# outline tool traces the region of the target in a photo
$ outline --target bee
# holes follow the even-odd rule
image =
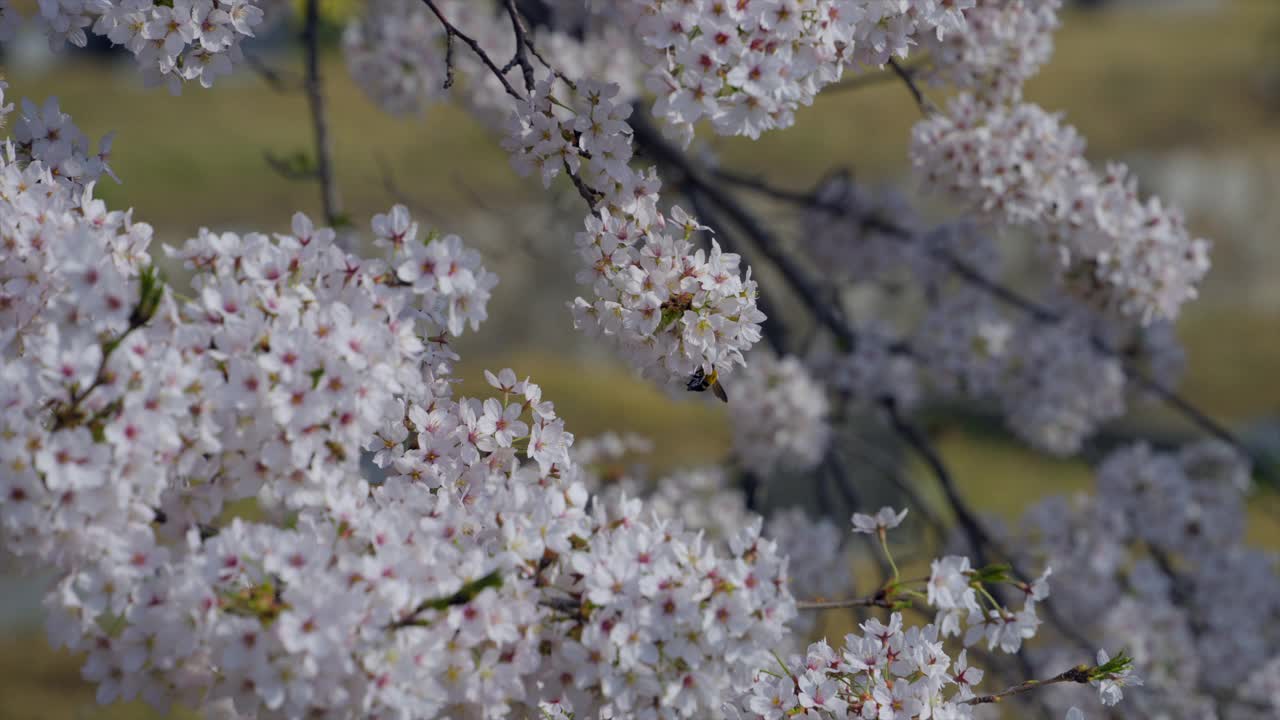
[[[704,392],[709,388],[717,398],[724,402],[728,402],[727,394],[723,386],[718,379],[718,373],[714,368],[710,373],[706,373],[702,367],[698,367],[688,380],[686,387],[688,391],[697,392]]]

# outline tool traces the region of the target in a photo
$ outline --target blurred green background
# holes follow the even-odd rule
[[[1266,450],[1280,445],[1271,421],[1280,416],[1280,283],[1274,279],[1280,270],[1280,118],[1280,3],[1275,0],[1188,0],[1181,2],[1119,2],[1067,12],[1054,59],[1029,86],[1029,99],[1065,113],[1088,139],[1091,158],[1124,160],[1136,168],[1145,188],[1184,206],[1197,233],[1215,239],[1214,267],[1201,300],[1190,305],[1178,328],[1190,355],[1184,394]],[[674,400],[637,381],[606,352],[573,334],[564,302],[572,296],[571,271],[562,270],[573,227],[559,223],[539,183],[515,176],[493,138],[460,110],[438,105],[421,117],[397,119],[379,112],[353,85],[336,50],[324,60],[338,178],[348,214],[360,226],[395,202],[407,202],[424,224],[464,235],[502,277],[483,333],[462,341],[464,388],[481,389],[480,369],[510,367],[533,377],[579,435],[589,428],[636,431],[655,441],[651,466],[660,469],[721,458],[728,441],[724,412],[710,403]],[[11,98],[55,96],[91,138],[117,131],[112,162],[123,184],[104,181],[99,194],[156,226],[158,243],[180,243],[200,226],[232,230],[286,230],[294,209],[319,216],[318,191],[313,184],[285,180],[267,167],[263,154],[310,150],[310,129],[302,95],[276,93],[251,71],[220,81],[211,92],[189,87],[181,97],[141,88],[132,61],[111,62],[81,53],[50,58],[30,32],[2,50]],[[754,142],[712,139],[726,166],[796,188],[810,187],[830,165],[847,165],[869,182],[906,182],[905,148],[917,110],[901,85],[886,84],[824,96],[797,116],[797,127]],[[152,718],[143,706],[98,707],[79,676],[77,658],[48,650],[39,625],[37,588],[0,570],[0,719]],[[982,509],[1011,520],[1031,501],[1046,494],[1088,488],[1089,472],[1083,461],[1050,461],[1012,444],[1003,433],[955,428],[941,438],[942,449],[966,495]],[[1280,502],[1273,491],[1259,490],[1251,503],[1249,537],[1258,544],[1280,549]],[[1142,410],[1128,427],[1191,438],[1195,431],[1164,411]],[[263,51],[263,62],[295,78],[301,64],[290,50]],[[286,21],[275,33],[286,44],[294,28]],[[331,3],[334,19],[354,3]]]

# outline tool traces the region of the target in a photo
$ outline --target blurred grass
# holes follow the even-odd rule
[[[137,217],[154,224],[161,240],[178,243],[202,225],[227,228],[260,227],[286,229],[295,208],[318,217],[319,195],[315,183],[285,179],[272,171],[263,159],[268,152],[284,156],[311,149],[311,129],[301,93],[275,93],[247,70],[209,91],[188,87],[181,98],[171,98],[166,91],[141,89],[131,64],[82,59],[44,75],[28,77],[10,71],[11,93],[43,97],[56,94],[63,108],[91,138],[116,131],[112,164],[124,183],[120,186],[105,178],[98,191],[113,206],[134,206]],[[325,62],[335,164],[348,213],[364,228],[371,213],[384,210],[395,202],[384,183],[384,162],[398,186],[428,213],[449,214],[447,209],[468,204],[473,191],[504,200],[521,195],[527,185],[509,170],[505,152],[460,109],[438,105],[424,118],[395,118],[377,110],[351,81],[335,55]],[[103,101],[103,85],[113,86],[115,94],[108,103]],[[267,60],[283,67],[288,58]]]
[[[125,185],[104,182],[101,192],[114,207],[131,206],[169,242],[181,241],[200,225],[284,229],[294,208],[318,214],[318,192],[312,184],[283,180],[265,167],[264,152],[288,153],[310,148],[310,130],[301,96],[276,94],[249,73],[221,81],[213,91],[188,90],[181,100],[138,88],[132,67],[82,61],[41,76],[6,67],[12,96],[56,96],[91,137],[117,130],[113,162]],[[1257,98],[1258,58],[1275,49],[1280,23],[1280,1],[1240,0],[1218,12],[1158,14],[1140,10],[1069,14],[1053,60],[1028,88],[1029,99],[1063,110],[1090,140],[1090,152],[1096,159],[1183,148],[1280,149],[1280,117]],[[351,82],[335,55],[325,62],[338,174],[348,212],[359,224],[394,201],[383,183],[383,161],[403,191],[442,224],[474,210],[477,191],[492,205],[541,200],[541,188],[514,175],[492,137],[460,110],[438,105],[420,118],[396,119],[377,111]],[[618,368],[515,349],[468,362],[460,368],[463,394],[486,394],[480,369],[510,367],[540,383],[572,431],[600,428],[641,433],[658,443],[650,464],[656,471],[716,460],[729,444],[725,410],[704,398],[673,400]],[[904,171],[908,129],[919,115],[905,90],[893,82],[852,92],[825,95],[798,115],[796,128],[755,141],[714,139],[728,166],[769,175],[779,185],[808,186],[830,165],[852,166],[864,179],[893,178]],[[1280,362],[1279,318],[1266,311],[1230,312],[1193,307],[1179,328],[1190,354],[1186,394],[1220,417],[1242,420],[1280,409],[1280,385],[1271,379]],[[1010,522],[1028,504],[1048,493],[1088,490],[1090,471],[1079,461],[1052,461],[1005,441],[959,428],[940,437],[940,448],[966,496],[980,508]],[[99,708],[79,675],[75,658],[51,651],[39,632],[0,637],[0,720],[155,718],[138,704]],[[1270,495],[1251,505],[1248,531],[1251,542],[1280,547],[1280,504]],[[293,70],[298,64],[286,56],[268,59],[276,67]],[[102,93],[105,85],[120,89],[108,101]]]
[[[1276,374],[1280,367],[1280,311],[1254,308],[1247,312],[1195,308],[1193,303],[1187,315],[1179,324],[1178,333],[1187,350],[1188,373],[1182,385],[1183,392],[1219,417],[1231,420],[1246,420],[1280,413],[1280,383],[1276,383]]]
[[[55,651],[50,648],[43,634],[37,631],[30,631],[0,639],[0,707],[0,720],[142,720],[150,718],[167,717],[178,720],[195,719],[197,714],[178,710],[166,716],[161,716],[143,703],[135,702],[101,706],[96,703],[93,688],[79,678],[80,660],[65,651]]]

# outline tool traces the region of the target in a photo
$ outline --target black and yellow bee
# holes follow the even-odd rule
[[[728,399],[726,391],[718,379],[718,372],[714,369],[709,373],[705,373],[702,367],[698,367],[688,381],[686,386],[688,391],[701,392],[711,389],[714,395],[722,401],[727,403]]]

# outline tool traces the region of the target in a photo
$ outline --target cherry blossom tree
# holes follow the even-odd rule
[[[301,40],[314,153],[302,167],[278,167],[316,181],[323,216],[293,215],[289,234],[198,231],[184,243],[157,249],[192,272],[190,288],[174,287],[154,266],[151,227],[94,196],[114,149],[109,136],[93,144],[52,99],[0,105],[8,136],[0,154],[0,547],[24,566],[58,573],[45,599],[51,643],[79,652],[101,703],[140,698],[161,709],[178,703],[216,717],[486,717],[970,718],[1011,702],[1020,716],[1103,717],[1123,699],[1122,716],[1261,718],[1280,712],[1280,583],[1274,558],[1244,545],[1241,528],[1251,460],[1234,435],[1175,393],[1183,358],[1171,327],[1209,268],[1209,242],[1191,235],[1178,209],[1144,195],[1125,166],[1087,161],[1082,136],[1060,115],[1025,100],[1021,88],[1051,56],[1060,0],[369,0],[342,33],[342,54],[368,99],[391,114],[429,113],[433,103],[459,102],[492,132],[516,171],[578,198],[582,228],[559,243],[583,290],[565,295],[565,322],[608,345],[641,376],[675,393],[706,390],[730,403],[734,442],[725,463],[654,478],[624,459],[650,449],[644,439],[566,426],[537,383],[509,369],[486,373],[487,398],[457,394],[453,339],[482,328],[497,278],[463,238],[420,226],[403,204],[371,218],[363,233],[341,211],[321,69],[318,1],[305,2]],[[1045,500],[1009,529],[983,519],[962,495],[917,413],[931,399],[994,406],[1020,441],[1051,455],[1074,455],[1103,424],[1151,397],[1183,413],[1207,437],[1182,449],[1125,446],[1100,463],[1093,498]],[[882,80],[901,83],[920,107],[909,154],[918,185],[953,208],[941,223],[916,210],[904,192],[861,185],[839,169],[820,168],[812,190],[794,190],[720,166],[697,132],[756,137],[795,126],[797,110],[833,88]],[[241,50],[277,4],[266,0],[41,0],[36,20],[56,46],[101,35],[132,53],[145,79],[198,93],[232,72],[274,73]],[[868,424],[920,459],[940,493],[923,493],[895,473],[902,504],[871,512],[843,465]],[[770,487],[794,476],[830,477],[854,514],[841,522],[766,503]],[[1040,265],[1035,294],[1005,284],[1001,241],[1031,244]],[[910,529],[933,530],[929,576],[905,578],[898,565]],[[840,639],[815,638],[818,611],[859,611],[858,629]],[[864,536],[883,577],[862,589],[850,572],[854,538]],[[794,236],[759,210],[768,202],[796,219]],[[12,37],[18,15],[0,0],[0,42]],[[871,313],[847,301],[850,287],[874,297]],[[231,502],[253,499],[252,517],[228,515]],[[945,498],[947,525],[925,496]]]

